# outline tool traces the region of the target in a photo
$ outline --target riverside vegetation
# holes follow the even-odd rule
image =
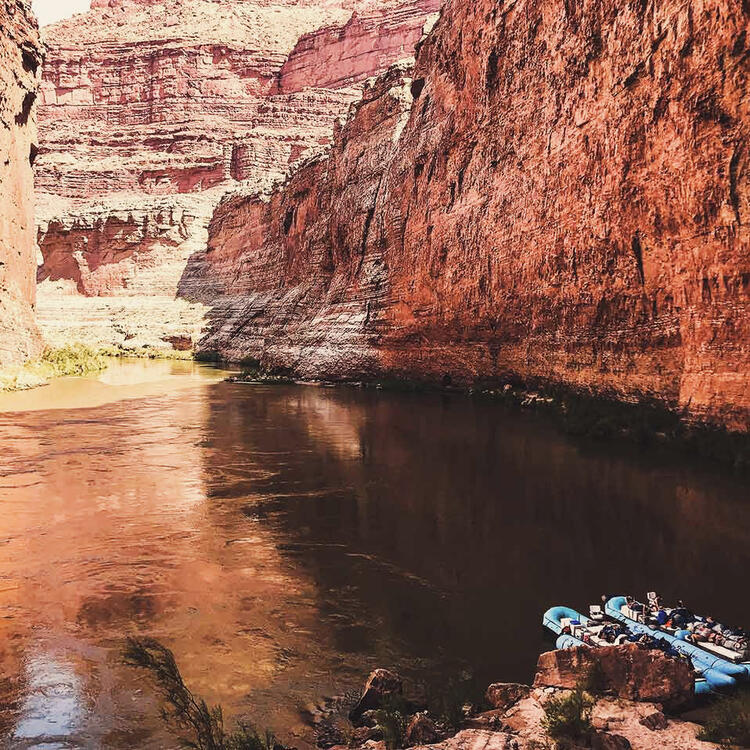
[[[204,699],[194,695],[185,684],[171,650],[152,638],[129,638],[124,653],[125,664],[149,671],[159,694],[163,700],[162,717],[180,733],[179,740],[182,746],[199,750],[274,750],[278,746],[272,733],[266,730],[262,735],[249,723],[240,721],[234,729],[229,730],[225,727],[222,706],[209,706]]]
[[[30,360],[21,365],[0,370],[0,391],[11,391],[24,390],[44,385],[53,378],[71,376],[85,376],[105,369],[110,358],[124,358],[186,360],[194,358],[191,351],[166,350],[143,347],[131,350],[118,347],[110,347],[94,348],[82,343],[72,343],[59,347],[47,347],[38,359]]]
[[[72,344],[57,348],[47,348],[39,359],[29,361],[20,366],[8,369],[0,373],[0,390],[9,391],[26,389],[45,384],[49,380],[56,377],[85,375],[102,370],[107,366],[107,357],[105,353],[82,344]]]
[[[689,666],[668,661],[664,655],[651,652],[633,660],[639,648],[631,646],[591,650],[581,646],[573,655],[561,651],[541,654],[533,687],[512,683],[491,684],[481,701],[463,704],[450,722],[445,711],[439,715],[404,696],[401,677],[387,669],[376,669],[370,675],[359,697],[345,696],[329,699],[312,719],[317,746],[329,750],[353,748],[384,750],[429,746],[455,750],[480,743],[488,750],[629,750],[660,745],[666,750],[694,750],[711,747],[704,742],[719,743],[722,748],[745,747],[750,737],[750,693],[715,698],[708,707],[703,728],[664,715],[661,708],[684,709],[694,703]],[[198,750],[289,750],[268,730],[260,731],[250,722],[238,721],[233,729],[226,729],[222,706],[210,706],[185,685],[172,651],[153,638],[129,638],[123,653],[125,664],[148,672],[162,701],[161,717],[177,732],[180,745]],[[592,660],[593,667],[581,670],[575,654]]]
[[[750,747],[750,690],[745,689],[735,695],[721,697],[714,702],[708,710],[703,727],[699,735],[700,739],[711,742],[719,743],[721,747]]]

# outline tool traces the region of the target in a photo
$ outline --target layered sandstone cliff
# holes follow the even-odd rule
[[[40,270],[40,316],[46,332],[54,338],[88,338],[92,320],[113,322],[111,328],[94,326],[104,343],[158,344],[178,331],[195,337],[204,309],[173,301],[185,261],[205,240],[208,221],[222,193],[241,183],[257,191],[282,178],[303,152],[329,142],[334,123],[358,97],[362,82],[413,51],[428,16],[439,8],[439,0],[221,0],[170,0],[159,2],[96,1],[89,12],[44,30],[49,52],[44,71],[40,112],[41,152],[36,166],[40,220],[39,243],[45,261]],[[133,330],[122,311],[140,299],[148,313]]]
[[[511,378],[556,384],[631,401],[652,399],[692,416],[746,432],[750,427],[750,237],[749,130],[750,7],[725,0],[667,0],[663,3],[558,0],[462,3],[452,0],[419,51],[412,83],[380,81],[339,134],[330,157],[306,166],[270,198],[234,198],[221,205],[212,223],[207,254],[190,262],[192,293],[213,305],[212,329],[202,345],[235,359],[250,356],[309,375],[344,378],[392,375],[470,383]]]
[[[37,153],[36,138],[35,103],[40,77],[42,50],[37,25],[29,7],[24,0],[1,0],[0,5],[0,367],[17,364],[40,351],[40,340],[34,317],[36,267],[33,213],[33,179],[31,166]]]

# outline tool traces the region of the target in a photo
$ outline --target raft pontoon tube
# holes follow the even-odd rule
[[[605,606],[605,613],[624,624],[635,633],[648,635],[667,640],[676,651],[690,658],[693,664],[706,678],[714,689],[718,690],[734,687],[737,681],[747,679],[748,673],[744,666],[736,664],[710,653],[690,642],[685,640],[684,635],[689,631],[680,631],[675,635],[656,626],[652,626],[638,621],[623,609],[627,609],[627,599],[623,596],[617,596],[609,599]]]
[[[592,637],[592,643],[586,643],[580,638],[572,634],[562,632],[567,622],[563,624],[563,620],[579,623],[586,628],[591,628],[595,622],[572,609],[564,606],[555,606],[546,611],[543,617],[543,625],[552,632],[558,636],[555,643],[556,649],[566,649],[584,645],[589,646],[608,646],[612,644]],[[712,684],[705,674],[704,670],[696,668],[695,695],[701,695],[711,693],[713,689],[718,689],[719,685]],[[718,683],[722,682],[724,675],[715,675]],[[722,683],[721,687],[725,688],[730,686]]]

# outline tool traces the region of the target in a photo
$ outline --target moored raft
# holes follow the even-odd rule
[[[543,618],[543,625],[557,636],[555,644],[557,649],[566,649],[578,646],[601,647],[616,645],[599,636],[607,624],[602,616],[597,620],[585,616],[573,609],[565,606],[555,606],[545,612]],[[719,689],[725,689],[734,685],[734,680],[727,680],[726,676],[720,673],[714,674],[711,669],[705,670],[693,664],[695,675],[695,695],[706,694]]]
[[[675,650],[689,657],[695,666],[714,675],[715,687],[730,687],[741,681],[750,680],[750,663],[744,662],[737,663],[686,639],[690,634],[690,630],[670,630],[653,621],[647,621],[645,606],[640,604],[644,611],[637,611],[630,608],[626,596],[614,596],[607,601],[605,607],[606,614],[624,624],[634,632],[646,634],[667,640]],[[720,679],[717,675],[723,675],[725,679]]]

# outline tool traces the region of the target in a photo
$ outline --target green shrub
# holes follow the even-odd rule
[[[53,376],[82,376],[105,369],[107,365],[106,355],[83,344],[72,344],[57,348],[48,348],[43,354],[41,360],[42,364],[51,368]]]
[[[226,731],[221,706],[210,707],[204,699],[194,695],[184,683],[172,651],[153,638],[129,638],[124,653],[124,662],[130,666],[147,670],[151,675],[164,702],[162,715],[165,720],[187,735],[179,738],[181,746],[198,750],[273,750],[278,747],[272,733],[266,730],[262,736],[252,724],[240,722],[233,731]]]
[[[699,739],[720,744],[726,746],[737,745],[741,747],[750,747],[750,691],[746,690],[735,695],[720,698],[709,707],[707,718],[699,735]]]
[[[385,700],[381,708],[375,711],[376,726],[382,733],[384,742],[388,750],[395,750],[404,746],[404,737],[406,732],[408,711],[405,699],[401,696],[392,696]]]
[[[591,720],[591,715],[595,700],[582,689],[578,688],[570,693],[552,698],[545,704],[542,725],[547,734],[553,739],[573,739],[581,737],[589,733],[592,729]]]
[[[85,375],[102,370],[107,366],[107,357],[104,351],[94,349],[82,344],[71,344],[58,348],[47,348],[40,358],[26,362],[21,365],[0,371],[0,390],[14,391],[37,387],[56,377]]]

